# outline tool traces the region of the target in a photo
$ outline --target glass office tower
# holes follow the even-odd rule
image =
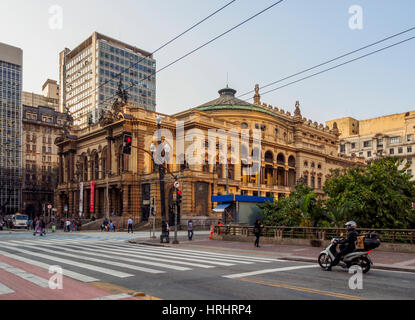
[[[92,123],[96,123],[105,110],[109,108],[115,100],[115,96],[121,78],[123,85],[123,89],[128,89],[129,102],[136,106],[154,111],[156,106],[156,79],[155,75],[156,63],[151,53],[95,32],[93,35],[72,50],[66,49],[60,53],[60,81],[59,112],[69,111],[74,119],[74,124],[84,128]]]
[[[21,49],[6,44],[0,43],[0,215],[13,214],[17,212],[21,209],[21,179],[22,157],[21,149],[22,111],[22,104],[21,100],[22,94],[22,60],[23,54]]]

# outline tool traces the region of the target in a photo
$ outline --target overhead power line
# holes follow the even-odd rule
[[[150,57],[170,44],[195,28],[212,17],[220,12],[229,6],[237,0],[232,0],[206,17],[190,27],[161,46],[152,52],[148,55],[141,58],[135,63],[131,65],[127,68],[111,77],[112,78],[105,81],[105,82],[101,84],[93,90],[92,89],[91,95],[93,94],[99,89],[107,84],[111,81],[117,78],[120,78],[120,76],[134,68],[141,62],[146,58]]]
[[[271,86],[289,79],[307,72],[340,59],[358,52],[378,44],[384,42],[393,38],[409,32],[415,30],[415,26],[411,28],[403,31],[390,36],[360,48],[349,52],[339,56],[327,61],[314,66],[301,71],[289,76],[283,78],[263,86],[259,88],[261,90]],[[238,98],[242,97],[249,94],[253,93],[255,90],[251,90],[251,91],[245,93],[238,96]]]
[[[267,11],[279,4],[283,2],[285,0],[280,0],[276,2],[257,13],[231,28],[215,37],[212,39],[206,42],[200,46],[192,50],[186,54],[175,60],[165,66],[143,79],[143,81],[148,79],[150,77],[164,70],[178,62],[194,53],[222,37],[241,26]],[[114,93],[114,95],[106,99],[98,104],[99,105],[106,104],[104,103],[108,101],[114,99],[116,95]],[[127,91],[137,85],[133,84],[126,89]]]
[[[407,42],[411,40],[415,39],[415,35],[411,37],[393,44],[382,48],[371,52],[369,53],[350,60],[327,69],[321,71],[291,82],[284,85],[265,92],[261,93],[261,95],[264,95],[286,87],[313,77],[329,71],[340,67],[351,63],[364,58],[380,52],[396,46]],[[252,99],[251,97],[250,99],[246,99],[245,101],[248,101]]]

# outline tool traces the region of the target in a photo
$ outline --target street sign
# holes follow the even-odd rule
[[[68,210],[68,206],[66,204],[64,207],[64,211],[67,212]]]
[[[177,190],[178,188],[179,190],[180,184],[177,180],[174,184],[174,186]]]

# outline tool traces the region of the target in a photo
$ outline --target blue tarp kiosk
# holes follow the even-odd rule
[[[222,195],[220,196],[213,196],[211,201],[218,204],[213,210],[213,212],[218,213],[222,213],[222,223],[226,225],[229,224],[253,225],[257,219],[262,219],[263,217],[259,214],[260,210],[257,205],[263,203],[267,201],[274,202],[274,199],[269,197],[243,196],[245,195]]]

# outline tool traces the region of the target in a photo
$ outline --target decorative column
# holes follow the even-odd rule
[[[288,170],[285,169],[284,172],[284,186],[288,186]]]
[[[59,184],[63,184],[64,180],[63,178],[64,176],[64,168],[63,157],[63,153],[61,152],[58,153],[59,157]]]

